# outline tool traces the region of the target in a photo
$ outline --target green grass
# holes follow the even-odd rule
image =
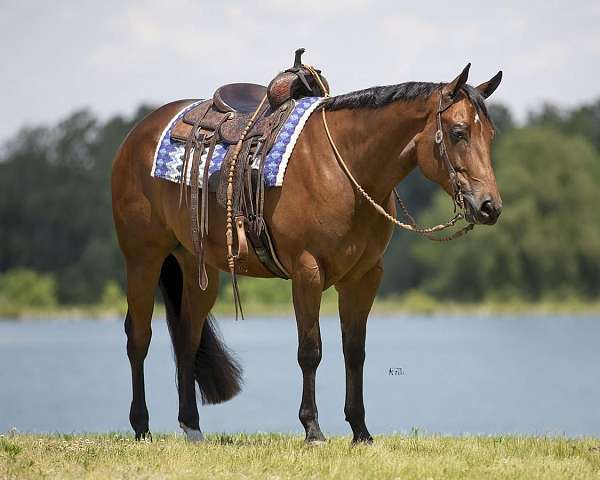
[[[347,437],[336,437],[319,446],[305,446],[301,437],[269,434],[209,435],[207,441],[201,444],[187,444],[181,436],[157,435],[152,442],[135,443],[131,436],[118,435],[54,436],[19,435],[0,437],[0,479],[25,478],[89,478],[93,479],[116,478],[134,479],[175,478],[312,479],[379,479],[383,478],[482,479],[560,479],[565,478],[600,479],[600,440],[534,437],[510,437],[381,436],[375,439],[374,445],[351,447]]]

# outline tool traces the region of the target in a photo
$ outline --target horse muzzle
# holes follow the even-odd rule
[[[465,219],[470,223],[484,225],[494,225],[497,221],[502,211],[502,204],[500,200],[495,200],[488,196],[484,197],[483,200],[477,201],[473,195],[463,194],[463,197],[465,201]]]

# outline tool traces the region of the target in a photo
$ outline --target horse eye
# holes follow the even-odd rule
[[[452,139],[455,143],[461,141],[461,140],[468,141],[468,132],[464,126],[462,125],[455,125],[451,130],[450,134],[452,138]]]

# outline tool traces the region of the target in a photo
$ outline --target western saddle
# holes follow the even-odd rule
[[[295,53],[294,65],[276,76],[267,87],[250,83],[234,83],[221,86],[215,92],[212,99],[203,101],[188,111],[176,122],[171,131],[171,141],[183,143],[185,146],[180,188],[180,205],[184,196],[187,205],[188,198],[185,192],[189,175],[192,240],[199,264],[199,282],[202,289],[206,289],[208,282],[204,261],[204,243],[208,230],[208,191],[215,183],[209,184],[209,167],[217,144],[229,145],[218,176],[217,201],[226,208],[228,225],[226,234],[228,247],[228,262],[233,281],[236,310],[240,304],[235,272],[245,272],[244,262],[248,252],[246,232],[258,257],[269,271],[275,275],[286,279],[290,276],[278,259],[263,217],[264,189],[264,161],[276,138],[278,133],[293,109],[294,100],[307,96],[328,96],[329,85],[318,69],[302,64],[301,58],[305,49],[298,49]],[[199,185],[199,170],[202,156],[206,153],[206,160],[204,166],[202,185]],[[234,223],[237,240],[237,253],[233,253],[233,227]]]
[[[216,109],[221,112],[234,112],[246,114],[254,112],[267,92],[267,88],[261,85],[249,83],[231,83],[218,88],[213,95],[213,103]]]

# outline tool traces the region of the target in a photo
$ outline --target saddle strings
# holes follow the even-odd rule
[[[242,149],[245,138],[248,133],[254,124],[258,115],[267,99],[266,93],[244,128],[236,145],[232,157],[229,168],[227,184],[226,203],[226,231],[227,253],[228,266],[231,274],[234,301],[236,316],[236,320],[238,317],[238,311],[243,320],[244,319],[238,283],[235,271],[235,262],[238,256],[233,253],[233,178],[238,157]],[[239,237],[238,239],[238,250],[239,248]]]
[[[392,189],[402,211],[411,224],[403,223],[391,215],[380,205],[372,199],[353,176],[338,149],[332,137],[326,118],[325,108],[321,109],[323,123],[326,134],[340,166],[358,192],[372,205],[375,210],[389,221],[402,229],[418,234],[432,241],[441,242],[451,241],[464,235],[474,228],[474,225],[470,223],[456,232],[448,236],[437,237],[430,234],[447,229],[453,226],[460,220],[464,218],[464,213],[458,212],[449,220],[446,223],[426,228],[418,226],[414,218],[409,212],[401,198],[396,188]],[[329,93],[321,80],[319,75],[313,67],[308,65],[304,65],[311,73],[318,83],[325,97],[329,97]]]

